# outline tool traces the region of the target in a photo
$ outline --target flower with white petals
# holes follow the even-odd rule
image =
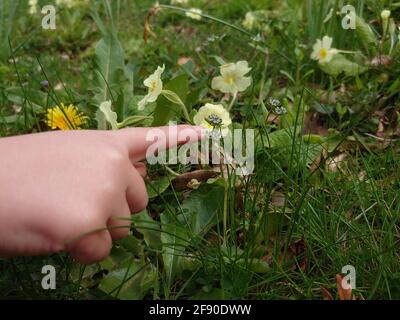
[[[389,10],[384,10],[381,12],[381,16],[383,20],[388,20],[391,15],[391,11]]]
[[[247,12],[244,21],[242,23],[243,27],[249,30],[252,30],[256,21],[256,19],[253,13],[251,12]]]
[[[312,60],[317,60],[322,64],[327,63],[331,61],[334,55],[338,53],[338,49],[331,48],[333,39],[332,38],[328,36],[324,36],[322,40],[318,39],[317,40],[313,47],[313,51],[311,55]]]
[[[102,113],[105,119],[111,126],[112,130],[118,130],[117,115],[111,108],[111,101],[106,101],[101,103],[99,109]]]
[[[240,92],[244,91],[250,86],[252,81],[251,77],[244,76],[252,70],[248,66],[248,61],[238,61],[240,62],[226,64],[221,66],[220,69],[221,76],[215,77],[212,81],[212,87],[214,90],[218,90],[224,93],[230,93],[234,95]]]
[[[29,13],[32,15],[36,14],[38,11],[38,0],[29,0],[28,5],[29,3]]]
[[[202,18],[201,13],[202,15],[202,10],[197,8],[192,8],[184,14],[191,19],[197,20],[201,20]]]
[[[144,85],[149,88],[148,89],[148,94],[138,103],[138,107],[139,111],[144,109],[146,104],[154,102],[157,100],[163,89],[163,84],[161,78],[161,76],[165,69],[165,68],[164,64],[162,67],[158,67],[157,70],[144,81]]]
[[[216,105],[208,103],[206,105],[201,107],[193,119],[195,125],[201,126],[210,131],[215,131],[213,130],[221,131],[222,135],[226,135],[228,132],[228,127],[232,123],[229,112],[221,105]]]

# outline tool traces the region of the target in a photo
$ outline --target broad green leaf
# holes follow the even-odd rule
[[[236,261],[236,264],[241,267],[251,271],[255,273],[264,274],[270,271],[270,268],[267,262],[259,259],[254,258],[252,259],[240,259]]]
[[[168,212],[166,210],[161,216],[162,229],[161,238],[163,252],[162,256],[163,258],[164,268],[167,279],[169,285],[171,285],[176,274],[177,274],[179,262],[181,256],[185,255],[185,249],[188,244],[188,238],[189,240],[187,229],[183,227],[180,223],[170,217]]]
[[[321,136],[316,134],[307,134],[309,135],[305,135],[303,139],[304,139],[305,142],[313,144],[320,144],[324,143],[325,140],[324,137]]]
[[[143,262],[132,258],[122,263],[122,264],[107,274],[100,283],[99,289],[112,296],[124,300],[138,300],[143,299],[146,295],[154,286],[157,279],[157,272],[151,264],[146,264]]]
[[[182,256],[178,259],[177,268],[177,273],[179,274],[183,272],[184,271],[189,271],[193,272],[197,270],[197,269],[201,267],[201,261],[198,259],[191,257],[182,257]]]
[[[221,221],[223,210],[224,188],[218,185],[204,185],[192,192],[188,198],[183,201],[182,208],[193,233],[198,234],[205,233],[213,226]]]
[[[169,187],[171,178],[167,176],[164,176],[154,181],[148,182],[147,187],[148,197],[151,199],[155,198],[161,194]]]
[[[165,125],[176,115],[180,115],[183,107],[178,104],[172,102],[165,97],[164,96],[160,96],[157,101],[157,105],[154,112],[154,117],[153,126],[158,126]],[[186,98],[189,90],[189,84],[188,77],[185,73],[175,78],[166,84],[164,87],[165,90],[173,91],[180,99],[184,104],[186,102]]]
[[[134,236],[131,235],[129,236],[117,241],[116,243],[121,247],[126,250],[129,254],[135,255],[139,255],[141,252],[142,248],[140,240]]]
[[[120,43],[115,35],[107,34],[95,45],[95,56],[96,68],[95,72],[97,85],[99,86],[98,91],[99,102],[108,100],[110,96],[109,88],[113,88],[117,84],[118,70],[124,71],[124,53]]]
[[[301,127],[297,125],[297,129],[295,126],[284,129],[278,130],[268,134],[265,138],[264,136],[264,142],[268,148],[272,148],[287,147],[291,145],[294,139],[294,135],[298,136],[301,132]]]
[[[22,117],[19,115],[12,115],[10,116],[0,117],[0,123],[11,124],[16,122]]]
[[[136,230],[142,234],[147,245],[152,248],[157,249],[161,249],[161,236],[160,232],[161,232],[160,224],[151,218],[148,214],[146,210],[138,214],[133,215],[131,218],[133,222],[133,226],[137,229]]]
[[[347,76],[356,76],[366,71],[367,71],[367,67],[362,66],[347,59],[344,55],[340,54],[336,54],[329,63],[319,64],[321,70],[330,75],[335,76],[339,75],[339,74],[343,73]]]
[[[369,24],[365,22],[363,18],[356,16],[356,28],[355,30],[358,37],[366,50],[366,51],[370,51],[375,52],[378,41],[377,38]]]

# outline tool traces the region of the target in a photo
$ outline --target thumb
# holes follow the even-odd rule
[[[151,128],[131,128],[114,131],[113,134],[116,134],[128,148],[131,161],[136,162],[145,159],[147,150],[151,146],[157,147],[159,151],[162,151],[180,145],[187,143],[195,143],[202,139],[205,135],[205,131],[202,127],[186,125],[157,127]]]

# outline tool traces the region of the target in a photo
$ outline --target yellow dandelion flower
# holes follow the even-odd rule
[[[66,107],[62,102],[61,104],[52,108],[48,109],[47,114],[47,120],[46,122],[49,127],[54,130],[56,129],[67,130],[76,130],[81,128],[79,127],[87,123],[87,117],[83,113],[79,111],[77,107],[71,104]]]

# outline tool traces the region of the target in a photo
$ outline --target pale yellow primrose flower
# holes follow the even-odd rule
[[[388,20],[391,15],[391,11],[389,10],[384,10],[381,12],[381,16],[383,20]]]
[[[232,123],[229,112],[221,105],[216,105],[208,103],[206,105],[201,107],[196,114],[193,119],[195,125],[203,127],[211,132],[213,129],[217,130],[221,130],[222,135],[227,135],[229,125]]]
[[[111,101],[105,101],[101,103],[99,109],[103,114],[105,119],[111,126],[112,130],[116,130],[118,129],[117,116],[116,112],[112,111],[111,105],[112,107]]]
[[[244,21],[242,23],[243,27],[249,30],[252,30],[254,26],[255,22],[255,17],[252,12],[247,12]]]
[[[322,40],[318,39],[317,40],[313,47],[313,51],[311,55],[312,60],[317,60],[322,64],[327,63],[331,61],[334,55],[338,53],[338,49],[331,48],[333,39],[332,38],[328,36],[324,36]]]
[[[36,14],[38,11],[38,0],[29,0],[28,5],[29,3],[29,13],[32,15]]]
[[[184,14],[191,19],[197,20],[201,20],[202,18],[201,13],[202,15],[202,10],[197,8],[192,8]]]
[[[161,76],[165,69],[165,65],[161,66],[163,67],[157,67],[157,70],[144,81],[144,85],[150,89],[148,89],[148,93],[138,104],[138,108],[139,110],[143,110],[146,104],[149,103],[155,102],[161,93],[163,89],[163,84],[161,78]]]
[[[240,92],[244,91],[250,86],[252,81],[251,77],[245,77],[246,74],[252,70],[248,66],[248,61],[238,61],[240,62],[226,64],[221,66],[220,69],[221,76],[213,78],[212,83],[212,87],[214,90],[218,90],[224,93],[229,93],[234,95]]]

